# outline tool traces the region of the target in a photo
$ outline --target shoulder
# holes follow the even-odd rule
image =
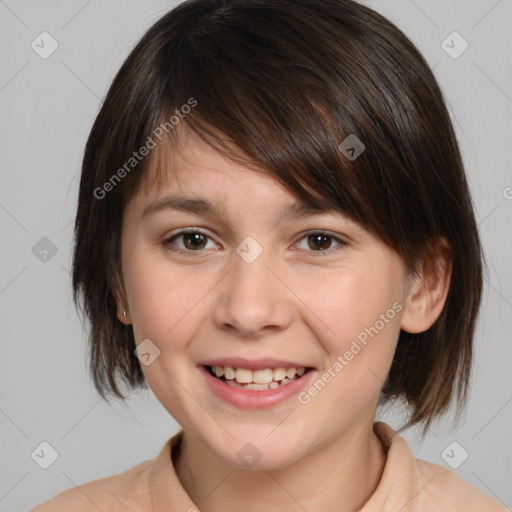
[[[421,482],[424,486],[423,493],[423,501],[431,506],[435,504],[435,508],[432,509],[452,512],[464,510],[466,512],[509,512],[507,508],[461,478],[453,472],[440,465],[421,460],[416,458],[416,465]]]
[[[382,478],[371,506],[385,504],[388,508],[380,506],[380,510],[399,510],[406,512],[510,512],[507,508],[470,484],[445,467],[440,465],[415,458],[405,439],[396,432],[388,425],[382,422],[377,422],[374,426],[375,432],[380,439],[387,453],[387,458]],[[368,511],[378,509],[368,507]]]
[[[140,512],[151,509],[151,501],[149,485],[149,474],[152,461],[145,461],[117,475],[99,479],[65,490],[51,499],[33,508],[29,512],[74,512],[97,512],[101,510],[112,512]]]

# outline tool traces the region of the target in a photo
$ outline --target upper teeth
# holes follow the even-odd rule
[[[218,366],[213,366],[212,370],[218,378],[223,376],[228,380],[236,379],[237,383],[246,383],[267,384],[273,381],[281,381],[287,377],[289,379],[293,379],[295,375],[302,376],[305,372],[305,368],[287,368],[281,367],[273,369],[269,368],[252,371],[249,369]]]

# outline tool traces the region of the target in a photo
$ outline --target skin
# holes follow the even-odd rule
[[[133,326],[136,343],[149,338],[162,353],[150,366],[142,366],[147,382],[160,402],[185,430],[181,451],[175,463],[177,474],[189,496],[204,511],[292,511],[359,510],[376,490],[387,456],[372,428],[379,394],[392,361],[400,329],[421,333],[432,325],[444,306],[450,275],[448,262],[438,262],[436,275],[425,270],[410,276],[398,254],[380,240],[339,212],[327,212],[302,218],[283,218],[284,209],[298,200],[269,175],[257,172],[225,158],[189,130],[179,127],[179,150],[169,155],[166,183],[152,184],[154,170],[148,170],[147,180],[125,207],[122,231],[123,288],[118,299],[118,319]],[[293,397],[269,409],[247,411],[225,403],[210,391],[197,366],[198,362],[219,357],[274,358],[297,361],[315,369],[314,382],[346,352],[357,335],[376,322],[395,303],[402,308],[306,406]],[[143,217],[145,208],[172,193],[210,200],[222,208],[215,217],[164,208]],[[253,263],[246,263],[235,250],[247,236],[252,236],[264,251]],[[258,463],[249,469],[237,458],[237,451],[249,441],[263,454]],[[198,228],[207,238],[200,239],[202,249],[194,249],[194,239],[183,235],[165,244],[177,231],[189,228]],[[307,234],[311,229],[330,235],[322,252]]]

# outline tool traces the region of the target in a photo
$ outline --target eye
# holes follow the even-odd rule
[[[341,246],[347,245],[347,243],[339,238],[325,232],[317,231],[308,233],[301,238],[299,242],[305,241],[305,247],[303,243],[301,248],[300,243],[295,245],[300,249],[312,252],[320,253],[313,256],[325,256],[331,253]],[[338,243],[333,250],[332,246],[333,242]]]
[[[187,229],[176,233],[162,242],[163,246],[171,250],[181,253],[189,253],[193,252],[200,253],[205,249],[214,248],[214,249],[219,247],[208,234],[196,229]],[[336,250],[341,246],[347,245],[347,243],[334,235],[322,231],[308,232],[299,240],[295,247],[308,252],[317,253],[312,256],[327,256]],[[208,247],[209,240],[213,246]]]
[[[207,241],[212,239],[209,236],[198,230],[190,229],[188,230],[180,231],[164,241],[163,245],[179,252],[199,252],[207,247]],[[215,248],[218,246],[212,241],[214,247],[210,248]],[[177,245],[176,250],[171,246]],[[181,240],[181,244],[175,242]]]

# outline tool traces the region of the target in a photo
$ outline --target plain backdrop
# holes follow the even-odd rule
[[[166,440],[180,429],[151,393],[136,393],[124,405],[104,403],[94,390],[87,372],[85,331],[72,305],[69,270],[80,163],[85,141],[101,101],[123,59],[149,26],[178,2],[159,0],[67,0],[0,0],[0,228],[2,234],[0,276],[1,353],[0,362],[0,512],[22,512],[72,486],[117,473],[157,455]],[[470,401],[463,420],[453,428],[450,417],[434,425],[423,442],[412,429],[404,434],[417,457],[450,467],[466,458],[454,472],[506,505],[512,508],[512,272],[510,267],[512,247],[512,31],[512,0],[374,0],[366,3],[396,23],[421,50],[434,71],[447,98],[466,163],[488,265],[483,304],[476,339],[475,362]],[[59,456],[47,470],[37,463],[37,453],[47,446],[47,442]],[[380,412],[380,417],[396,428],[402,420],[401,411],[389,409]]]

